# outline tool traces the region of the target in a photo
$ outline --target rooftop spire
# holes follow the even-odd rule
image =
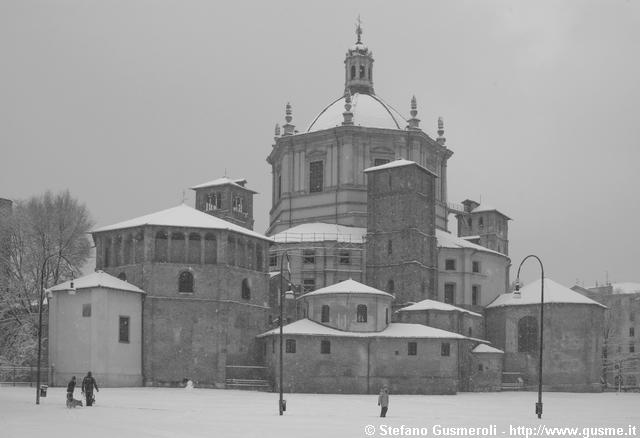
[[[285,111],[285,118],[286,124],[283,125],[284,131],[283,135],[287,136],[288,135],[293,135],[295,132],[295,125],[291,124],[292,118],[292,108],[290,103],[289,102],[286,104]]]
[[[438,135],[437,142],[442,145],[444,146],[446,142],[446,138],[444,136],[444,125],[443,118],[439,116],[438,121],[438,132],[437,130]]]
[[[415,95],[414,95],[411,100],[411,109],[410,113],[412,118],[408,120],[408,128],[411,129],[419,130],[419,124],[420,120],[416,117],[418,113],[417,108],[417,101]]]
[[[352,93],[374,94],[373,88],[372,73],[373,58],[372,53],[362,41],[362,23],[359,15],[356,25],[356,32],[357,40],[355,44],[347,50],[345,62],[345,91],[349,90]]]
[[[351,94],[348,88],[345,92],[345,112],[343,112],[343,121],[342,125],[353,125],[353,114],[351,111],[352,105]]]

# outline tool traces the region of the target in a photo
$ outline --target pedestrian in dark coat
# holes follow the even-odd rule
[[[76,378],[77,377],[73,376],[72,377],[68,384],[67,389],[67,405],[71,404],[70,403],[73,399],[73,394],[75,389],[76,383]]]
[[[82,391],[85,395],[86,399],[86,406],[91,406],[95,400],[93,393],[94,387],[96,391],[99,392],[99,389],[97,385],[96,380],[92,377],[92,373],[89,371],[82,381]]]
[[[380,390],[380,393],[378,399],[378,405],[381,406],[381,410],[380,417],[386,417],[386,414],[388,409],[389,399],[388,389],[386,386],[382,386],[384,387]]]

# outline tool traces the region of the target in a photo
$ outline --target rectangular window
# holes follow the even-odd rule
[[[130,327],[130,317],[126,316],[119,316],[119,343],[129,343]]]
[[[408,355],[412,356],[416,356],[417,354],[417,342],[408,342]]]
[[[343,250],[339,252],[339,264],[343,264],[347,265],[351,263],[350,256],[350,252],[347,250]]]
[[[309,182],[310,192],[323,192],[323,161],[316,161],[310,162],[309,169]]]
[[[390,162],[390,160],[389,159],[379,158],[375,158],[374,161],[374,166],[378,166],[386,164]]]
[[[630,327],[629,330],[629,335],[630,337],[634,337],[635,335],[635,329],[634,327]]]
[[[455,290],[456,286],[455,283],[446,283],[444,286],[444,302],[448,304],[454,304],[455,302]]]
[[[88,304],[83,304],[82,309],[82,316],[85,317],[91,317],[91,303],[86,303]]]
[[[326,340],[322,340],[321,343],[321,354],[330,354],[331,352],[331,346],[330,341]]]
[[[306,293],[311,292],[315,290],[315,279],[303,279],[303,292]]]
[[[456,270],[456,263],[455,259],[446,259],[445,262],[445,270],[452,270],[452,271]]]
[[[286,353],[296,353],[296,340],[292,339],[287,339],[286,342]]]
[[[307,250],[303,250],[303,264],[315,264],[315,251],[306,249]]]
[[[472,285],[472,305],[480,305],[480,286],[478,285]]]
[[[472,271],[475,273],[480,273],[480,262],[478,261],[473,261],[472,264]]]
[[[278,175],[277,180],[277,199],[280,199],[282,195],[282,176],[280,175]]]
[[[631,343],[630,345],[629,343],[629,353],[634,353],[635,351],[635,344]]]
[[[274,267],[278,266],[278,259],[277,254],[270,254],[269,257],[269,265],[270,267]]]
[[[447,342],[443,342],[441,345],[441,356],[446,356],[446,357],[450,356],[450,344]]]

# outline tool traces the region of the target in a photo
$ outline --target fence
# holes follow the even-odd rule
[[[33,366],[20,366],[4,365],[0,367],[0,385],[19,386],[35,386],[37,381],[37,367]],[[49,371],[49,367],[41,367],[40,372],[40,378],[41,384],[48,384]]]

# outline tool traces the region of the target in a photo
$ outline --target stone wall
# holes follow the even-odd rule
[[[442,339],[410,339],[326,337],[295,335],[285,335],[286,339],[296,339],[296,353],[284,353],[284,391],[289,392],[326,393],[348,393],[377,394],[383,385],[388,385],[391,394],[455,394],[458,386],[458,341]],[[279,340],[277,336],[270,336],[263,339],[266,344],[266,361],[270,374],[278,389]],[[321,340],[331,340],[331,354],[321,354],[320,349]],[[408,356],[408,342],[417,342],[417,351],[415,356]],[[450,343],[450,355],[446,357],[441,356],[442,342]]]
[[[543,384],[545,390],[570,391],[601,391],[600,378],[602,366],[602,333],[605,308],[590,304],[569,304],[547,303],[545,307],[544,317]],[[528,352],[518,351],[518,321],[524,317],[534,317],[539,328],[539,305],[490,307],[485,310],[487,339],[496,347],[504,350],[504,372],[521,372],[526,386],[533,388],[537,385],[538,379],[539,349]]]

